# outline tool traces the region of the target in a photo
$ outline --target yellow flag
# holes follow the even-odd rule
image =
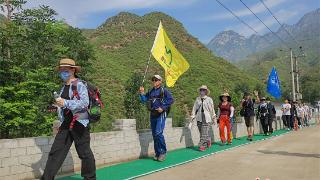
[[[151,50],[151,52],[154,57],[164,69],[165,71],[165,75],[166,83],[168,87],[173,87],[178,78],[186,71],[187,71],[189,67],[189,63],[186,60],[175,47],[170,40],[162,25],[161,21],[158,28],[158,29],[153,46]]]

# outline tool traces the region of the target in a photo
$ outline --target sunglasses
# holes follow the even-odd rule
[[[153,82],[161,81],[159,79],[152,79],[152,83]]]
[[[208,91],[205,89],[200,89],[200,91]]]

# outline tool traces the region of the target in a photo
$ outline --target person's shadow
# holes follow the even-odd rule
[[[215,144],[216,142],[215,138],[214,129],[212,128],[217,127],[217,123],[216,125],[210,124],[209,129],[209,136],[211,139],[211,144]],[[219,128],[215,128],[217,132],[218,129]]]
[[[151,130],[147,129],[143,130],[139,130],[138,132],[140,147],[141,149],[139,157],[140,159],[143,158],[148,158],[149,146],[152,141],[153,143],[153,139]]]
[[[180,144],[183,140],[184,138],[185,143],[185,147],[189,148],[194,146],[193,140],[192,138],[192,134],[191,132],[192,130],[186,127],[182,127],[182,133],[180,137],[180,142],[179,140]]]
[[[39,178],[41,178],[47,162],[49,153],[51,149],[52,144],[50,145],[43,145],[40,143],[39,144],[36,137],[35,139],[35,143],[37,147],[41,150],[41,157],[36,163],[32,163],[31,166],[31,167],[33,170],[34,177]],[[60,169],[57,174],[57,175],[63,173],[70,173],[74,172],[74,161],[72,157],[72,155],[69,150],[66,159],[65,157],[64,163],[62,166],[62,171],[60,167]],[[51,137],[53,138],[48,138],[49,143],[51,142],[53,143],[55,137]],[[42,137],[39,137],[40,140]],[[42,141],[38,141],[40,142]]]
[[[278,151],[262,150],[258,150],[256,151],[264,154],[278,155],[287,156],[292,156],[306,158],[320,158],[320,154],[312,154],[296,153],[292,153],[285,151]]]

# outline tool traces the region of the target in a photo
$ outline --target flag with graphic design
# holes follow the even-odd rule
[[[267,86],[267,92],[271,95],[277,99],[278,99],[282,96],[280,82],[277,72],[275,68],[276,67],[273,67],[269,75]]]
[[[153,46],[151,50],[151,52],[153,56],[164,69],[165,71],[165,75],[166,83],[168,87],[173,87],[175,83],[182,74],[187,71],[189,67],[189,63],[187,61],[175,47],[170,40],[162,25],[162,23],[160,22]]]

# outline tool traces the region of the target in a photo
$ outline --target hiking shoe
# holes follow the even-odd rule
[[[203,146],[200,146],[199,149],[199,151],[205,151],[207,149]]]
[[[165,161],[166,157],[166,154],[160,154],[158,158],[158,161],[161,162]]]
[[[153,158],[154,161],[158,161],[158,156],[155,155]]]
[[[208,140],[207,142],[207,146],[209,149],[212,145],[210,140]]]

